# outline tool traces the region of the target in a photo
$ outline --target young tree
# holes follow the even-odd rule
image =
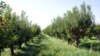
[[[31,37],[34,37],[40,33],[41,31],[40,27],[38,25],[32,24],[27,20],[27,16],[26,16],[24,11],[22,11],[22,15],[21,13],[19,24],[20,23],[18,27],[18,31],[17,29],[18,33],[18,37],[19,36],[18,40],[19,48],[21,48],[22,43],[25,43],[31,39],[33,38]]]
[[[80,10],[76,7],[73,8],[72,12],[70,11],[67,16],[68,16],[68,19],[70,19],[66,22],[68,22],[67,24],[67,27],[72,36],[72,37],[76,42],[77,46],[78,46],[80,42],[80,38],[84,37],[86,34],[85,34],[89,27],[94,24],[93,18],[94,20],[94,18],[92,14],[90,6],[86,6],[84,2],[81,6],[81,9]],[[72,21],[70,22],[69,22],[68,21]]]
[[[83,4],[79,7],[81,8],[75,7],[77,6],[73,7],[73,9],[64,14],[63,18],[59,17],[58,17],[55,19],[54,20],[51,25],[52,26],[48,26],[45,30],[44,28],[44,32],[46,32],[50,34],[51,33],[53,33],[53,36],[57,36],[59,39],[59,36],[62,40],[62,36],[61,38],[62,34],[64,38],[68,40],[69,41],[67,42],[72,41],[76,42],[77,47],[78,46],[80,42],[80,38],[82,38],[86,35],[88,35],[86,33],[89,28],[94,24],[94,15],[92,13],[91,8],[88,4],[87,6],[83,1]]]
[[[30,23],[27,19],[27,16],[26,16],[24,11],[22,11],[22,13],[20,17],[15,13],[13,13],[10,7],[10,6],[3,2],[1,2],[0,5],[0,53],[1,55],[1,51],[6,47],[9,47],[11,51],[11,56],[14,56],[14,47],[15,45],[20,47],[21,48],[22,43],[25,43],[31,39],[33,39],[31,38],[39,34],[41,31],[40,27],[38,25],[34,25]]]

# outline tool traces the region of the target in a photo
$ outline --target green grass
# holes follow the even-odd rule
[[[44,34],[43,34],[38,37],[40,38],[35,37],[37,38],[34,38],[34,41],[31,41],[26,44],[28,45],[23,44],[23,48],[21,49],[19,49],[15,50],[16,56],[100,56],[100,53],[99,55],[100,52],[97,52],[90,50],[76,48],[75,46],[67,44],[68,43],[64,41],[56,38],[50,37]],[[3,52],[2,55],[3,56],[10,56],[9,52],[10,54],[9,49],[5,49],[7,50]]]
[[[95,52],[91,50],[80,49],[75,47],[71,45],[69,45],[64,41],[59,39],[53,38],[48,36],[48,40],[46,39],[43,41],[42,42],[43,46],[44,44],[45,46],[41,51],[39,55],[40,56],[100,56],[99,52]]]
[[[10,56],[10,50],[11,49],[7,48],[1,53],[1,56]]]
[[[100,41],[96,39],[90,39],[87,37],[83,38],[85,39],[81,39],[80,47],[82,48],[91,49],[95,51],[100,51]],[[95,36],[95,38],[96,38],[96,37]]]

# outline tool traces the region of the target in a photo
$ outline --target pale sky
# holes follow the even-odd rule
[[[2,0],[4,1],[12,7],[13,11],[17,13],[19,15],[21,14],[19,13],[23,10],[27,12],[26,13],[28,16],[29,21],[33,21],[31,22],[36,23],[41,26],[42,29],[49,25],[53,19],[53,18],[59,16],[57,15],[62,16],[63,16],[64,13],[68,11],[66,10],[70,10],[74,7],[72,6],[78,6],[79,7],[82,2],[85,1],[87,5],[88,4],[91,5],[93,13],[94,14],[96,19],[95,18],[96,23],[100,23],[99,20],[100,22],[100,0]]]

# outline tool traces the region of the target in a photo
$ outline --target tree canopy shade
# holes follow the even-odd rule
[[[55,19],[54,20],[51,25],[47,27],[47,28],[43,30],[44,32],[45,33],[46,33],[52,36],[55,36],[62,39],[66,39],[69,41],[67,42],[72,41],[76,42],[77,46],[78,46],[80,42],[80,38],[84,37],[86,35],[86,31],[92,26],[93,26],[94,22],[94,15],[92,13],[91,8],[88,4],[87,6],[83,1],[83,4],[79,7],[81,8],[76,7],[76,6],[71,9],[73,10],[70,10],[66,13],[65,13],[63,17],[58,17]]]

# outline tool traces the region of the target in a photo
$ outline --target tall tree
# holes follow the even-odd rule
[[[6,29],[6,23],[2,16],[5,8],[6,7],[6,3],[2,1],[0,3],[0,56],[1,56],[1,52],[4,48],[6,43],[5,39],[6,35],[6,31],[5,33]]]
[[[91,27],[94,23],[94,21],[92,20],[94,20],[91,10],[90,6],[86,6],[84,2],[81,6],[80,10],[76,7],[74,7],[72,11],[68,13],[68,16],[67,14],[69,21],[72,21],[68,23],[67,26],[67,27],[69,31],[70,34],[71,32],[72,37],[76,42],[77,46],[78,46],[80,42],[80,38],[84,37],[86,34],[86,32],[90,26]]]

